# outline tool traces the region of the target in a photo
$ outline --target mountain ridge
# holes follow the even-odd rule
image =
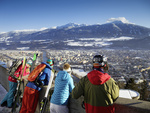
[[[62,45],[65,48],[69,48],[68,43],[64,43],[64,41],[71,40],[84,42],[79,39],[84,38],[88,39],[90,38],[94,38],[105,39],[110,38],[129,37],[133,37],[129,40],[125,40],[119,41],[121,40],[110,42],[109,43],[114,43],[110,45],[107,47],[112,47],[116,48],[117,46],[120,47],[122,46],[120,45],[121,43],[123,47],[124,46],[128,45],[129,49],[130,47],[135,48],[131,45],[137,45],[133,43],[138,43],[139,47],[144,48],[139,44],[139,40],[142,41],[143,39],[143,44],[144,42],[147,47],[143,47],[145,48],[150,47],[150,45],[148,42],[150,39],[150,28],[149,28],[126,22],[118,21],[114,21],[112,22],[111,22],[99,25],[99,24],[90,25],[82,24],[69,23],[65,25],[60,26],[53,28],[43,29],[45,30],[31,31],[25,31],[9,32],[2,34],[0,34],[0,41],[1,45],[0,48],[4,48],[3,47],[7,48],[11,48],[11,46],[17,48],[19,45],[19,47],[24,46],[31,46],[27,44],[25,44],[23,46],[22,41],[29,41],[36,46],[35,41],[38,42],[39,42],[37,45],[38,47],[28,47],[31,48],[35,48],[42,47],[43,49],[43,46],[39,46],[40,45],[39,43],[54,42],[51,44],[55,44],[53,45],[55,48],[55,45],[59,46],[58,43]],[[93,46],[91,47],[95,48],[95,42],[93,42]],[[45,42],[40,42],[40,39],[41,40],[45,40]],[[51,47],[49,44],[45,48]],[[106,43],[108,43],[109,42],[105,42],[101,41],[101,42]],[[90,43],[90,41],[89,41],[85,43]],[[100,46],[96,46],[96,48],[98,47],[102,47]]]

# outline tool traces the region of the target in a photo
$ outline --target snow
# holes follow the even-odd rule
[[[68,44],[66,45],[73,46],[93,46],[93,44],[92,43],[80,42],[68,42]]]
[[[80,77],[81,78],[87,75],[88,72],[84,72],[84,70],[82,69],[72,69],[73,73],[78,74]]]
[[[122,31],[119,27],[114,24],[112,25],[120,31]]]
[[[129,23],[129,21],[124,17],[119,17],[117,18],[111,18],[107,20],[107,24],[108,23],[116,21],[121,21],[123,23]]]
[[[17,30],[11,31],[15,33],[23,32],[27,32],[38,31],[37,29],[24,29],[22,30]]]
[[[25,44],[31,43],[31,41],[20,41],[20,43]]]
[[[29,47],[19,47],[16,49],[21,50],[29,50],[31,48]]]
[[[73,42],[75,40],[66,40],[68,41],[63,41],[66,42]]]
[[[1,36],[0,41],[5,41],[5,42],[9,39],[14,37],[2,37]]]
[[[52,27],[50,28],[52,29],[56,29],[58,27],[56,26]]]
[[[34,42],[43,42],[47,40],[45,40],[34,40]]]
[[[131,98],[136,97],[140,96],[141,95],[137,92],[133,90],[125,89],[120,89],[119,92],[119,97],[130,99],[133,99]]]
[[[47,29],[49,28],[43,27],[39,30],[42,31]]]
[[[123,37],[114,38],[116,37],[108,38],[79,38],[79,41],[71,40],[63,41],[67,43],[67,45],[72,46],[98,46],[99,47],[112,45],[113,43],[113,41],[121,41],[134,39],[134,37],[130,37],[122,36]]]
[[[87,26],[85,24],[81,24],[73,23],[68,23],[68,24],[60,26],[57,26],[57,29],[66,28],[68,29],[76,27]]]
[[[7,32],[5,32],[0,32],[0,34],[3,34]]]
[[[108,39],[104,39],[104,41],[117,41],[128,40],[135,39],[132,37],[127,37],[123,36],[125,37],[113,38],[108,38],[110,39],[106,38]]]

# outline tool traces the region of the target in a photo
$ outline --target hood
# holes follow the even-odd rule
[[[46,64],[46,68],[50,68],[52,71],[52,68],[48,63],[44,62],[42,62],[42,64]]]
[[[65,71],[59,71],[57,75],[57,78],[61,79],[63,81],[68,80],[70,75]]]
[[[111,76],[106,73],[101,72],[96,70],[92,70],[94,71],[89,72],[87,76],[90,82],[95,85],[99,85],[103,84],[111,78]]]

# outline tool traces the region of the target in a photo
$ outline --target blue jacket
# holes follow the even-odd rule
[[[42,74],[39,78],[38,81],[41,81],[43,85],[48,85],[48,83],[50,79],[51,73],[52,68],[51,67],[48,63],[42,62],[42,64],[46,64],[46,68],[44,70]],[[29,87],[40,91],[41,89],[41,88],[37,86],[34,82],[28,82],[27,85],[27,87]]]
[[[55,80],[55,84],[54,91],[52,95],[51,100],[50,102],[54,104],[61,105],[67,105],[68,103],[69,96],[72,91],[72,90],[74,87],[74,85],[72,77],[65,71],[59,71]]]

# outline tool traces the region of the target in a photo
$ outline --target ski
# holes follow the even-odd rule
[[[40,113],[45,113],[46,106],[48,102],[48,97],[49,91],[51,87],[54,76],[54,75],[51,69],[51,76],[46,90],[45,95],[41,102],[40,101],[41,104]]]
[[[37,59],[38,54],[39,53],[35,54],[37,53],[34,53],[32,67],[31,65],[30,72],[34,71],[33,70]]]
[[[24,56],[24,58],[22,66],[23,70],[19,77],[18,82],[17,91],[16,92],[14,101],[11,112],[12,113],[16,112],[17,101],[18,103],[19,101],[19,96],[21,95],[20,86],[22,81],[22,77],[25,69],[25,65],[26,65],[27,60]]]

